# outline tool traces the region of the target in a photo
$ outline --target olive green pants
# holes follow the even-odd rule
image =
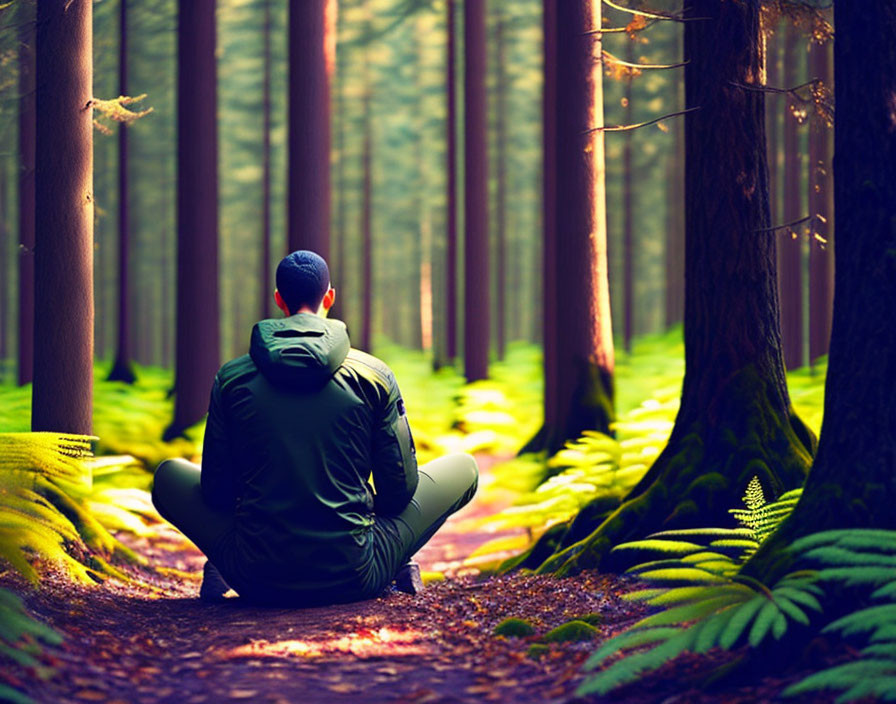
[[[373,528],[374,542],[374,561],[381,576],[376,587],[379,592],[390,583],[395,574],[436,532],[451,515],[469,502],[477,490],[478,470],[474,457],[466,454],[455,454],[440,458],[420,467],[418,487],[407,507],[397,516],[376,515]],[[216,555],[224,538],[235,526],[232,512],[216,510],[205,502],[200,490],[200,466],[183,459],[170,459],[161,463],[156,470],[152,495],[153,502],[160,515],[175,526],[216,564]]]

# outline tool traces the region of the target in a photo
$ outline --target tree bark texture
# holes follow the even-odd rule
[[[336,0],[289,0],[289,116],[288,139],[288,245],[290,251],[305,249],[314,251],[325,259],[329,259],[330,179],[330,80],[334,64]]]
[[[9,288],[9,228],[8,223],[9,203],[8,174],[5,162],[0,168],[0,384],[5,383],[6,379],[6,364],[9,353],[8,344],[8,326],[10,293]]]
[[[634,259],[635,255],[634,236],[634,188],[633,131],[628,131],[624,134],[623,155],[623,305],[623,335],[625,351],[630,353],[634,333],[635,297],[635,274]],[[626,78],[625,96],[624,124],[633,124],[632,87],[632,75]],[[634,63],[634,40],[629,38],[626,47],[626,60],[630,63]]]
[[[614,354],[608,284],[605,175],[600,35],[591,30],[601,27],[600,4],[582,0],[569,1],[545,0],[544,6],[544,182],[544,301],[543,324],[545,372],[545,423],[537,435],[524,446],[523,452],[547,450],[550,455],[586,429],[608,432],[614,416],[613,387]]]
[[[206,414],[209,393],[220,359],[218,264],[218,213],[215,27],[215,0],[181,0],[179,7],[178,48],[178,150],[177,205],[178,238],[177,249],[177,317],[174,420],[164,433],[166,439],[178,436]]]
[[[504,360],[505,354],[507,331],[507,242],[506,209],[507,176],[506,172],[507,150],[507,98],[505,19],[499,6],[495,29],[496,39],[496,108],[495,112],[496,126],[496,224],[496,250],[495,254],[496,284],[496,352],[498,360]]]
[[[260,307],[259,314],[262,319],[269,317],[271,312],[271,302],[273,294],[273,285],[271,271],[271,147],[272,112],[271,84],[272,78],[272,54],[271,37],[272,31],[271,0],[264,0],[263,38],[262,115],[262,206],[261,251],[261,276]]]
[[[93,234],[94,202],[92,177],[93,155],[92,90],[92,0],[39,0],[37,7],[36,65],[36,99],[34,309],[34,379],[32,391],[32,430],[90,434],[92,425],[94,307],[93,295]]]
[[[360,349],[368,352],[372,351],[373,318],[372,302],[373,298],[373,262],[372,201],[372,121],[369,90],[369,79],[365,79],[365,86],[363,126],[364,130],[362,152],[362,189],[361,220],[362,249],[361,304],[361,337],[359,343]],[[366,76],[366,57],[365,59],[365,78]]]
[[[447,188],[446,201],[446,252],[445,285],[446,295],[445,304],[446,354],[448,362],[452,363],[457,357],[458,352],[457,339],[457,258],[457,128],[456,71],[456,17],[454,0],[446,0],[447,45],[446,68],[446,184]]]
[[[746,566],[747,573],[773,576],[785,570],[789,559],[785,548],[793,539],[822,530],[849,528],[896,529],[896,372],[896,233],[896,46],[896,7],[888,0],[869,0],[863,3],[835,3],[834,78],[836,113],[834,128],[834,190],[838,246],[835,267],[836,287],[823,420],[817,456],[796,509]]]
[[[109,381],[121,381],[130,384],[137,380],[131,361],[131,338],[129,309],[130,301],[129,272],[130,267],[129,246],[128,159],[128,129],[122,122],[118,129],[119,160],[118,165],[118,189],[119,193],[118,206],[118,294],[117,339],[116,356],[108,377]],[[127,79],[128,65],[127,0],[120,0],[119,25],[119,96],[128,96]]]
[[[798,237],[796,229],[786,228],[778,231],[779,291],[780,295],[782,339],[785,365],[789,370],[801,367],[803,362],[802,238]],[[783,140],[783,195],[781,216],[785,224],[802,218],[802,162],[797,121],[793,113],[796,107],[791,96],[787,96],[787,111],[784,117]],[[788,26],[786,32],[784,63],[784,85],[790,87],[799,83],[798,61],[798,35],[796,27]]]
[[[832,173],[833,131],[821,120],[816,119],[811,123],[809,139],[810,176],[809,181],[809,214],[815,217],[812,230],[825,241],[814,238],[810,240],[809,259],[809,358],[810,364],[827,353],[830,339],[834,283],[834,214],[833,209],[834,191]],[[826,88],[832,89],[832,43],[821,44],[813,43],[810,49],[810,76],[821,80]]]
[[[19,17],[20,28],[19,45],[19,153],[20,165],[18,191],[19,245],[18,263],[19,293],[18,300],[17,379],[19,386],[31,383],[33,379],[34,333],[34,275],[35,215],[35,139],[36,125],[35,102],[35,20],[32,3],[21,2]]]
[[[685,25],[686,108],[700,108],[686,115],[686,216],[685,373],[680,411],[666,449],[618,509],[592,513],[591,534],[548,559],[539,569],[564,573],[582,568],[618,569],[627,566],[617,553],[607,554],[615,544],[644,537],[657,530],[725,524],[751,478],[757,475],[769,496],[800,486],[808,466],[814,438],[791,412],[781,353],[776,286],[774,236],[769,223],[763,104],[763,93],[742,88],[738,84],[758,84],[762,75],[758,0],[719,3],[714,0],[695,0],[687,6],[687,16],[712,19],[690,22]]]
[[[487,68],[486,35],[486,0],[466,0],[464,7],[464,124],[465,128],[464,151],[464,213],[465,231],[464,254],[464,374],[468,383],[487,378],[490,341],[490,286],[489,271],[487,115],[486,80]]]

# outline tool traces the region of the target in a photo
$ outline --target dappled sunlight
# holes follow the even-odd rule
[[[361,629],[356,632],[319,639],[290,639],[277,641],[255,640],[245,645],[222,651],[219,656],[223,659],[248,658],[316,658],[339,654],[350,654],[360,658],[366,658],[390,656],[396,657],[428,654],[431,650],[422,632],[414,629],[400,629],[383,626],[377,629]]]

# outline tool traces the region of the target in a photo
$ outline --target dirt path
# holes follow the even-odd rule
[[[37,702],[175,703],[194,704],[238,701],[284,704],[290,702],[337,704],[371,702],[439,703],[460,702],[575,702],[574,691],[583,678],[581,666],[597,643],[552,644],[538,660],[526,652],[539,635],[579,615],[601,614],[596,641],[609,637],[637,617],[639,609],[619,598],[631,586],[617,577],[586,574],[570,579],[513,576],[476,580],[462,558],[495,535],[478,530],[475,519],[495,510],[507,498],[484,491],[469,507],[452,519],[418,557],[425,569],[444,571],[448,577],[415,597],[401,594],[355,604],[312,609],[275,609],[246,606],[236,599],[212,606],[196,599],[204,557],[171,528],[161,525],[153,537],[133,542],[135,548],[168,571],[134,571],[143,586],[110,581],[93,589],[73,588],[70,583],[50,578],[25,596],[29,609],[64,635],[64,644],[48,649],[43,669],[0,668],[0,681],[26,693]],[[614,700],[629,703],[738,703],[775,701],[788,680],[750,677],[744,683],[709,692],[697,688],[695,674],[708,671],[706,659],[688,655],[664,667],[655,676],[624,689]],[[493,636],[494,625],[511,616],[526,618],[536,626],[536,637],[506,639]],[[487,486],[492,459],[481,458],[483,484]],[[27,592],[10,574],[0,581]],[[717,665],[729,656],[719,654],[710,658]],[[803,701],[831,701],[832,697],[814,697]]]
[[[400,594],[356,604],[312,609],[276,609],[245,606],[237,598],[218,605],[203,604],[196,597],[203,557],[172,529],[161,526],[156,536],[133,544],[153,562],[173,570],[163,575],[142,570],[137,576],[156,587],[157,592],[111,581],[89,591],[51,580],[25,598],[31,610],[58,629],[65,637],[64,645],[48,650],[55,675],[42,680],[32,672],[3,672],[0,677],[41,702],[262,702],[434,702],[489,701],[542,702],[568,700],[581,676],[578,669],[594,644],[555,645],[540,661],[527,656],[528,640],[493,637],[494,626],[509,615],[528,618],[542,633],[577,616],[592,613],[605,614],[604,632],[630,619],[631,607],[617,598],[615,580],[590,576],[560,581],[543,577],[506,577],[477,582],[461,562],[468,553],[496,535],[473,529],[475,519],[493,511],[508,499],[481,491],[477,499],[451,520],[418,557],[424,570],[443,571],[448,577],[416,597]],[[480,458],[483,487],[489,483],[492,458]]]

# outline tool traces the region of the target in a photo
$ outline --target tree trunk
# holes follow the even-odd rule
[[[175,400],[174,419],[163,435],[165,439],[177,437],[206,414],[209,392],[220,361],[219,299],[218,288],[218,214],[215,28],[215,0],[181,0],[179,7],[178,42],[178,157],[177,202],[178,239],[177,248],[177,324],[175,364]]]
[[[781,117],[778,100],[773,97],[771,105],[773,109],[766,110],[766,118],[765,122],[766,132],[770,220],[775,225],[781,223],[781,199],[779,191],[780,175],[779,163],[780,149],[779,137]],[[779,44],[778,33],[780,29],[780,22],[771,28],[771,32],[766,38],[766,85],[775,88],[780,88],[782,83],[780,76],[779,63]],[[785,116],[785,120],[792,119]]]
[[[373,291],[373,276],[372,209],[372,121],[369,90],[370,90],[365,58],[365,89],[363,112],[362,185],[361,226],[362,244],[361,317],[361,338],[359,344],[360,349],[368,352],[372,351],[373,313],[372,309]]]
[[[896,529],[896,471],[896,354],[896,237],[896,132],[893,128],[893,97],[896,93],[896,13],[888,0],[869,0],[863,3],[835,3],[834,78],[836,113],[834,128],[834,190],[838,247],[835,267],[836,287],[822,429],[817,455],[797,507],[745,568],[746,573],[772,579],[788,569],[790,558],[785,547],[798,537],[824,530],[850,528]],[[868,81],[868,67],[874,65],[876,80]]]
[[[634,316],[635,312],[634,289],[634,205],[633,141],[634,131],[628,131],[624,134],[623,157],[623,279],[624,327],[623,334],[625,351],[630,353],[632,340],[634,333]],[[632,77],[630,73],[626,80],[625,95],[624,125],[633,124],[632,87]],[[626,60],[630,63],[634,63],[634,40],[630,37],[626,46]]]
[[[497,314],[496,325],[497,358],[502,361],[505,356],[507,329],[506,317],[507,313],[506,293],[507,289],[506,259],[507,255],[506,204],[507,117],[506,96],[507,95],[505,21],[502,11],[499,6],[496,30],[497,57],[496,78],[496,164],[497,168],[496,181],[496,279],[496,310]]]
[[[345,321],[350,308],[347,296],[349,290],[346,260],[346,240],[348,236],[347,217],[348,208],[347,153],[347,134],[349,130],[347,88],[348,81],[346,76],[347,66],[344,57],[346,51],[337,51],[336,64],[334,75],[337,109],[334,117],[336,140],[336,182],[337,206],[335,216],[335,226],[334,239],[335,251],[334,262],[329,262],[331,271],[335,277],[331,283],[337,290],[336,301],[330,311],[329,316]]]
[[[22,2],[20,6],[19,67],[19,142],[20,164],[18,198],[19,238],[18,272],[19,280],[18,313],[18,352],[17,381],[20,386],[31,383],[33,379],[34,335],[34,296],[35,198],[35,135],[36,125],[35,102],[35,22],[32,3]]]
[[[125,124],[120,124],[118,134],[119,153],[118,174],[118,189],[119,193],[118,224],[119,243],[118,252],[118,316],[116,357],[108,377],[109,381],[121,381],[131,384],[137,379],[131,363],[131,336],[129,317],[130,290],[129,285],[129,219],[128,196],[128,131]],[[128,63],[127,22],[127,0],[120,0],[119,25],[119,95],[124,96],[128,95],[127,80]]]
[[[446,0],[447,45],[446,100],[446,182],[447,186],[446,203],[446,266],[445,270],[446,292],[445,308],[446,348],[447,362],[452,363],[457,357],[457,166],[457,121],[456,88],[456,21],[454,0]]]
[[[682,322],[684,311],[684,224],[683,206],[684,200],[683,178],[684,168],[684,142],[683,121],[676,121],[674,128],[674,150],[668,161],[666,176],[667,208],[667,229],[665,257],[665,326],[669,328]]]
[[[487,62],[485,18],[486,14],[486,0],[466,0],[464,7],[464,124],[465,128],[464,151],[464,207],[465,229],[464,256],[464,375],[468,382],[487,378],[490,341],[490,303],[488,215],[488,193],[487,114],[486,84]]]
[[[36,142],[41,148],[35,152],[34,375],[32,394],[32,430],[90,434],[92,426],[94,304],[93,299],[93,229],[94,207],[92,175],[93,143],[92,102],[92,0],[40,0],[37,7],[36,70]]]
[[[617,569],[627,566],[619,553],[607,554],[614,545],[661,530],[724,524],[752,476],[758,476],[769,496],[800,486],[811,458],[812,435],[793,415],[786,386],[780,346],[774,252],[774,232],[770,231],[763,117],[764,94],[738,85],[756,83],[762,74],[758,0],[735,3],[695,0],[686,7],[686,17],[711,18],[685,24],[685,60],[686,108],[700,108],[686,115],[686,216],[685,373],[680,411],[666,449],[618,509],[591,515],[591,534],[549,558],[539,570],[564,573],[581,568]]]
[[[314,251],[325,259],[329,259],[330,179],[330,79],[334,64],[336,0],[289,0],[289,118],[288,141],[288,246],[290,251],[305,249]]]
[[[546,0],[544,7],[545,38],[544,149],[544,245],[545,425],[523,450],[528,451],[546,449],[552,453],[587,429],[607,432],[614,417],[613,390],[614,357],[608,284],[604,149],[601,63],[593,59],[601,53],[600,35],[593,31],[601,26],[600,4],[582,0]]]
[[[803,365],[802,266],[802,239],[797,236],[796,231],[788,228],[778,231],[779,288],[781,307],[781,324],[784,359],[787,369],[795,369]],[[802,166],[797,121],[793,114],[795,106],[792,97],[788,96],[787,112],[784,119],[783,142],[784,159],[783,170],[783,198],[782,219],[785,224],[802,218],[801,195],[801,176]],[[797,67],[798,57],[798,34],[795,27],[787,26],[784,62],[784,81],[786,88],[799,84]]]
[[[272,118],[271,77],[272,70],[271,41],[272,24],[271,13],[271,0],[264,0],[263,38],[262,137],[262,200],[261,265],[259,313],[261,319],[270,317],[273,288],[271,272],[271,129]]]
[[[667,328],[682,322],[684,313],[684,215],[683,211],[684,197],[684,129],[683,120],[675,120],[672,128],[674,137],[674,151],[669,161],[666,177],[667,201],[667,230],[665,260],[665,324]],[[678,105],[683,101],[682,82],[679,82],[676,94],[679,98]],[[680,54],[682,45],[679,39],[675,44]]]
[[[821,119],[816,119],[811,126],[809,141],[810,176],[809,181],[809,213],[816,218],[812,228],[821,240],[814,238],[810,241],[809,262],[809,360],[812,364],[821,356],[827,354],[831,331],[831,320],[833,303],[834,265],[833,243],[834,225],[832,164],[833,132]],[[831,43],[822,44],[812,43],[810,51],[811,77],[820,79],[826,88],[831,89]]]
[[[7,358],[9,353],[8,344],[8,321],[10,289],[9,284],[9,237],[8,217],[9,209],[7,164],[3,162],[0,166],[0,385],[6,382],[6,376]]]

